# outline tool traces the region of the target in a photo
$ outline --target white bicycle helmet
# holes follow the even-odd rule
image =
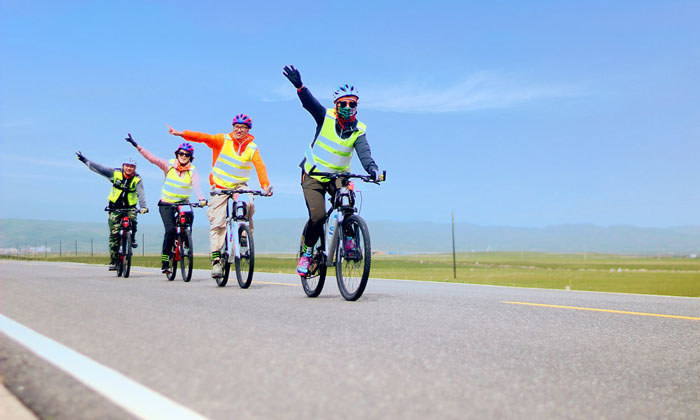
[[[122,165],[131,165],[135,167],[137,166],[137,164],[134,158],[130,157],[125,157],[122,162]]]
[[[352,85],[345,84],[340,86],[333,92],[333,100],[334,102],[341,98],[348,96],[356,96],[359,100],[359,91]]]

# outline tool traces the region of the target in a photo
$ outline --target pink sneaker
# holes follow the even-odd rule
[[[304,277],[308,274],[308,270],[311,260],[311,255],[304,253],[300,258],[297,267],[297,272],[300,276]]]
[[[352,252],[354,252],[356,247],[354,238],[348,237],[347,236],[345,242],[344,240],[345,246],[345,251]]]

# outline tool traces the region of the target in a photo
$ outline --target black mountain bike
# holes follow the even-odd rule
[[[127,278],[129,277],[130,273],[132,254],[133,236],[133,228],[127,212],[137,210],[134,208],[112,208],[106,207],[105,210],[110,213],[121,213],[121,224],[119,234],[119,244],[118,255],[116,265],[117,276]]]
[[[244,289],[250,286],[253,277],[255,258],[255,251],[253,239],[248,220],[246,201],[238,201],[233,198],[237,194],[251,194],[261,196],[270,196],[265,192],[245,189],[227,190],[217,190],[210,193],[211,196],[220,195],[228,195],[227,202],[226,235],[224,247],[221,251],[221,260],[224,265],[222,276],[215,279],[219,287],[224,287],[227,283],[229,277],[231,264],[234,263],[237,279],[240,287]]]
[[[176,237],[168,260],[169,270],[166,274],[166,278],[170,281],[174,280],[177,274],[177,268],[179,262],[183,281],[188,283],[191,279],[193,267],[193,253],[192,232],[191,227],[193,219],[192,207],[203,207],[198,203],[175,203],[170,206],[176,214],[175,218],[176,224]]]
[[[336,173],[314,172],[312,168],[309,175],[319,175],[329,178],[333,184],[339,179],[341,185],[329,199],[332,207],[327,211],[323,226],[323,233],[312,249],[311,262],[306,276],[300,276],[305,293],[310,297],[316,297],[322,292],[328,266],[335,266],[337,283],[341,294],[347,301],[355,301],[362,296],[368,281],[371,265],[371,243],[368,227],[355,207],[355,197],[354,184],[350,179],[359,179],[365,182],[378,184],[386,178],[386,170],[379,181],[369,176],[345,173]],[[305,227],[301,237],[299,257],[303,248]]]

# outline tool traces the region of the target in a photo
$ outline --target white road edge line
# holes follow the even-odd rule
[[[207,418],[182,405],[175,402],[132,380],[120,373],[89,358],[49,338],[44,336],[5,316],[0,313],[0,330],[42,358],[53,364],[135,416],[142,419],[187,419],[206,420]]]

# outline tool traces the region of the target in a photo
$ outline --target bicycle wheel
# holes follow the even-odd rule
[[[116,272],[118,277],[122,277],[124,270],[124,256],[125,252],[124,243],[124,238],[125,234],[120,232],[119,245],[117,252],[116,267]]]
[[[240,224],[238,232],[238,239],[240,246],[240,257],[235,258],[235,266],[236,274],[239,286],[244,289],[249,287],[252,281],[253,276],[255,259],[253,238],[248,225]],[[241,238],[245,232],[245,240]]]
[[[349,301],[357,300],[364,292],[370,272],[371,260],[371,246],[369,232],[365,222],[359,215],[351,215],[345,219],[342,228],[342,235],[339,235],[336,250],[336,275],[338,286],[342,296]]]
[[[166,274],[166,278],[170,281],[174,280],[176,276],[177,272],[177,262],[176,253],[177,253],[176,249],[178,246],[179,239],[176,240],[170,253],[168,261],[169,270]]]
[[[124,268],[123,277],[128,278],[130,273],[132,254],[132,231],[127,231],[124,237],[125,239],[124,249],[125,247],[124,264]]]
[[[219,287],[223,287],[227,284],[230,272],[230,265],[232,265],[228,262],[229,256],[228,258],[228,253],[229,252],[225,251],[221,253],[221,262],[224,266],[223,265],[223,270],[222,277],[215,278],[216,282]]]
[[[123,244],[123,240],[122,240],[119,247],[116,265],[117,276],[120,277],[122,276],[124,267],[124,261]]]
[[[302,285],[305,292],[308,297],[315,297],[319,296],[324,286],[327,270],[324,252],[323,251],[324,248],[323,233],[321,237],[312,248],[317,250],[312,254],[312,258],[307,276],[300,276]],[[307,232],[305,227],[301,237],[299,252],[296,259],[298,259],[301,255],[305,240],[304,232]]]
[[[191,278],[192,274],[193,266],[193,256],[191,232],[187,227],[181,235],[182,236],[180,242],[179,246],[180,254],[180,264],[182,277],[184,282],[189,282]]]

